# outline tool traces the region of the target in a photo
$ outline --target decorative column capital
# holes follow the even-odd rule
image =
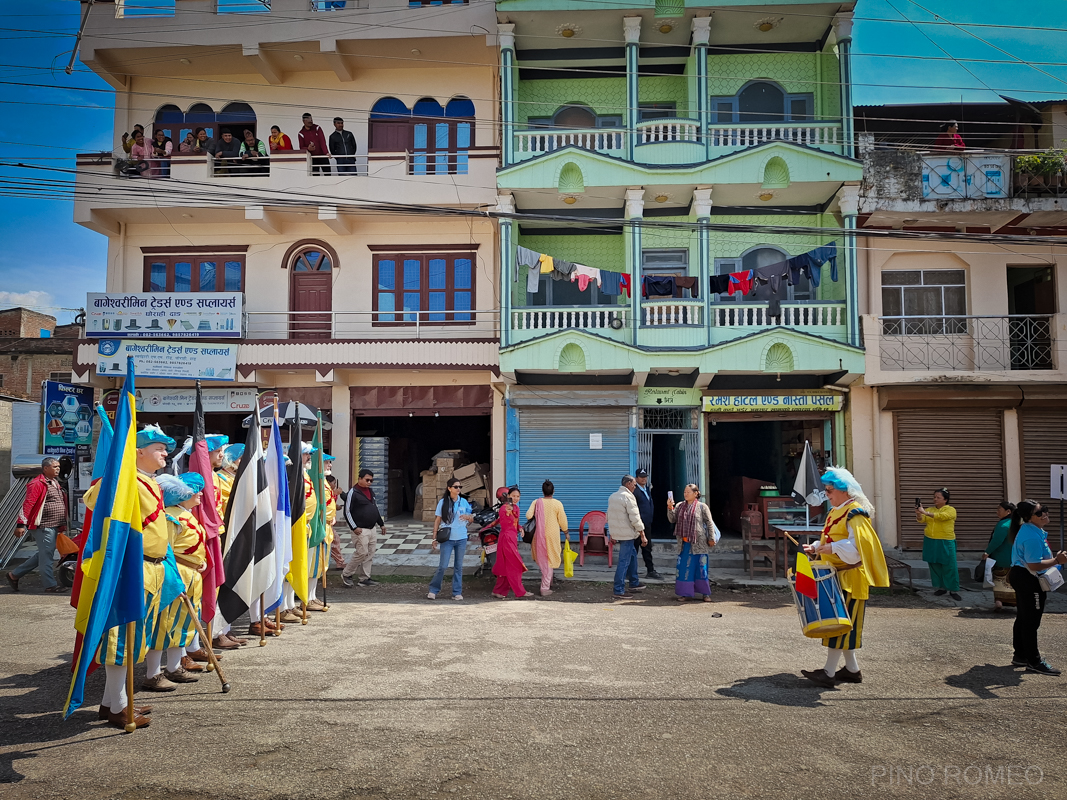
[[[710,38],[710,26],[712,18],[710,15],[705,17],[694,17],[692,20],[692,42],[693,46],[708,45]]]
[[[642,186],[638,188],[630,188],[625,191],[625,211],[624,215],[626,218],[643,217],[644,199],[644,190]]]
[[[850,41],[852,37],[853,19],[853,12],[839,12],[834,18],[833,25],[837,40],[841,42],[846,40]]]
[[[841,212],[844,217],[855,216],[858,214],[859,195],[860,188],[858,184],[845,184],[839,190],[837,194],[838,201]]]
[[[642,20],[640,16],[623,17],[624,29],[624,39],[626,44],[638,44],[640,40],[640,36]]]
[[[497,204],[494,210],[498,213],[509,214],[514,214],[516,209],[515,200],[514,196],[509,193],[497,195]],[[500,220],[503,222],[510,222],[510,220]]]
[[[695,189],[693,193],[693,213],[698,219],[710,217],[713,203],[711,197],[713,189],[711,187]]]
[[[502,49],[515,49],[515,44],[514,23],[498,23],[497,27],[499,44]]]

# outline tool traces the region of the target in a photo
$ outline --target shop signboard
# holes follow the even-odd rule
[[[843,395],[835,393],[796,393],[763,395],[735,394],[707,395],[702,398],[702,411],[722,413],[727,412],[832,412],[841,411]]]
[[[88,447],[92,443],[93,423],[93,405],[94,389],[89,386],[79,386],[60,382],[46,381],[43,386],[42,399],[43,421],[43,453],[50,455],[68,455],[73,457],[77,454],[78,446]]]
[[[195,411],[196,390],[192,388],[140,388],[136,390],[135,405],[137,413],[191,413]],[[257,390],[253,388],[245,389],[224,389],[202,388],[203,405],[205,413],[233,413],[250,414],[256,407]],[[113,419],[122,390],[109,390],[103,397],[102,403],[109,419]]]
[[[638,406],[672,406],[676,407],[701,406],[701,389],[691,388],[648,387],[638,388]]]
[[[98,343],[97,374],[103,377],[123,377],[126,373],[126,361],[128,356],[133,356],[136,375],[140,378],[151,378],[230,381],[235,380],[237,343],[197,343],[187,342],[102,339]]]
[[[87,293],[85,332],[88,338],[107,338],[119,336],[126,338],[165,338],[178,339],[201,338],[240,338],[242,334],[243,294],[239,292],[155,292],[151,293]]]

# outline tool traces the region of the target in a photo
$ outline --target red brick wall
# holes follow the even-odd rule
[[[54,317],[22,308],[14,308],[0,311],[0,337],[7,338],[39,338],[41,330],[55,331],[57,321]]]
[[[38,402],[41,400],[41,382],[47,380],[51,372],[72,372],[72,354],[48,354],[20,355],[15,361],[9,354],[0,354],[0,378],[2,382],[0,394]],[[27,380],[31,390],[27,393]]]

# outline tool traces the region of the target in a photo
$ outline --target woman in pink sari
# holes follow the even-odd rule
[[[492,596],[502,600],[506,599],[509,590],[514,592],[516,598],[523,598],[528,594],[522,584],[522,575],[527,569],[518,550],[518,539],[520,531],[518,506],[520,494],[518,486],[513,486],[508,489],[507,499],[499,512],[500,533],[497,546],[496,559],[491,572],[498,577]]]

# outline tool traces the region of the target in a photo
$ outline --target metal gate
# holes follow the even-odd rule
[[[637,461],[638,467],[647,470],[652,481],[652,459],[653,437],[657,435],[672,434],[681,435],[685,452],[686,474],[686,483],[693,483],[699,485],[700,469],[700,452],[698,430],[659,430],[639,429],[637,435]]]
[[[1064,410],[1038,409],[1022,409],[1019,413],[1022,448],[1023,478],[1023,497],[1044,502],[1050,498],[1050,465],[1067,463],[1067,414]],[[1049,532],[1059,532],[1059,502],[1049,504],[1050,515]]]
[[[996,505],[1004,498],[1005,478],[1002,410],[983,410],[931,409],[894,412],[897,448],[897,487],[900,541],[904,548],[922,548],[924,526],[914,520],[915,498],[920,498],[925,508],[931,506],[933,490],[946,486],[951,493],[950,503],[958,512],[955,528],[958,549],[982,551],[987,544],[992,530]]]
[[[593,408],[571,407],[563,408],[519,407],[517,411],[519,426],[518,457],[518,479],[524,511],[536,499],[542,496],[541,486],[544,480],[551,480],[555,487],[555,497],[563,503],[572,530],[576,531],[583,515],[592,510],[606,511],[609,496],[620,488],[620,479],[630,471],[630,413],[628,408]],[[595,438],[598,433],[600,448],[591,448],[591,435]]]

